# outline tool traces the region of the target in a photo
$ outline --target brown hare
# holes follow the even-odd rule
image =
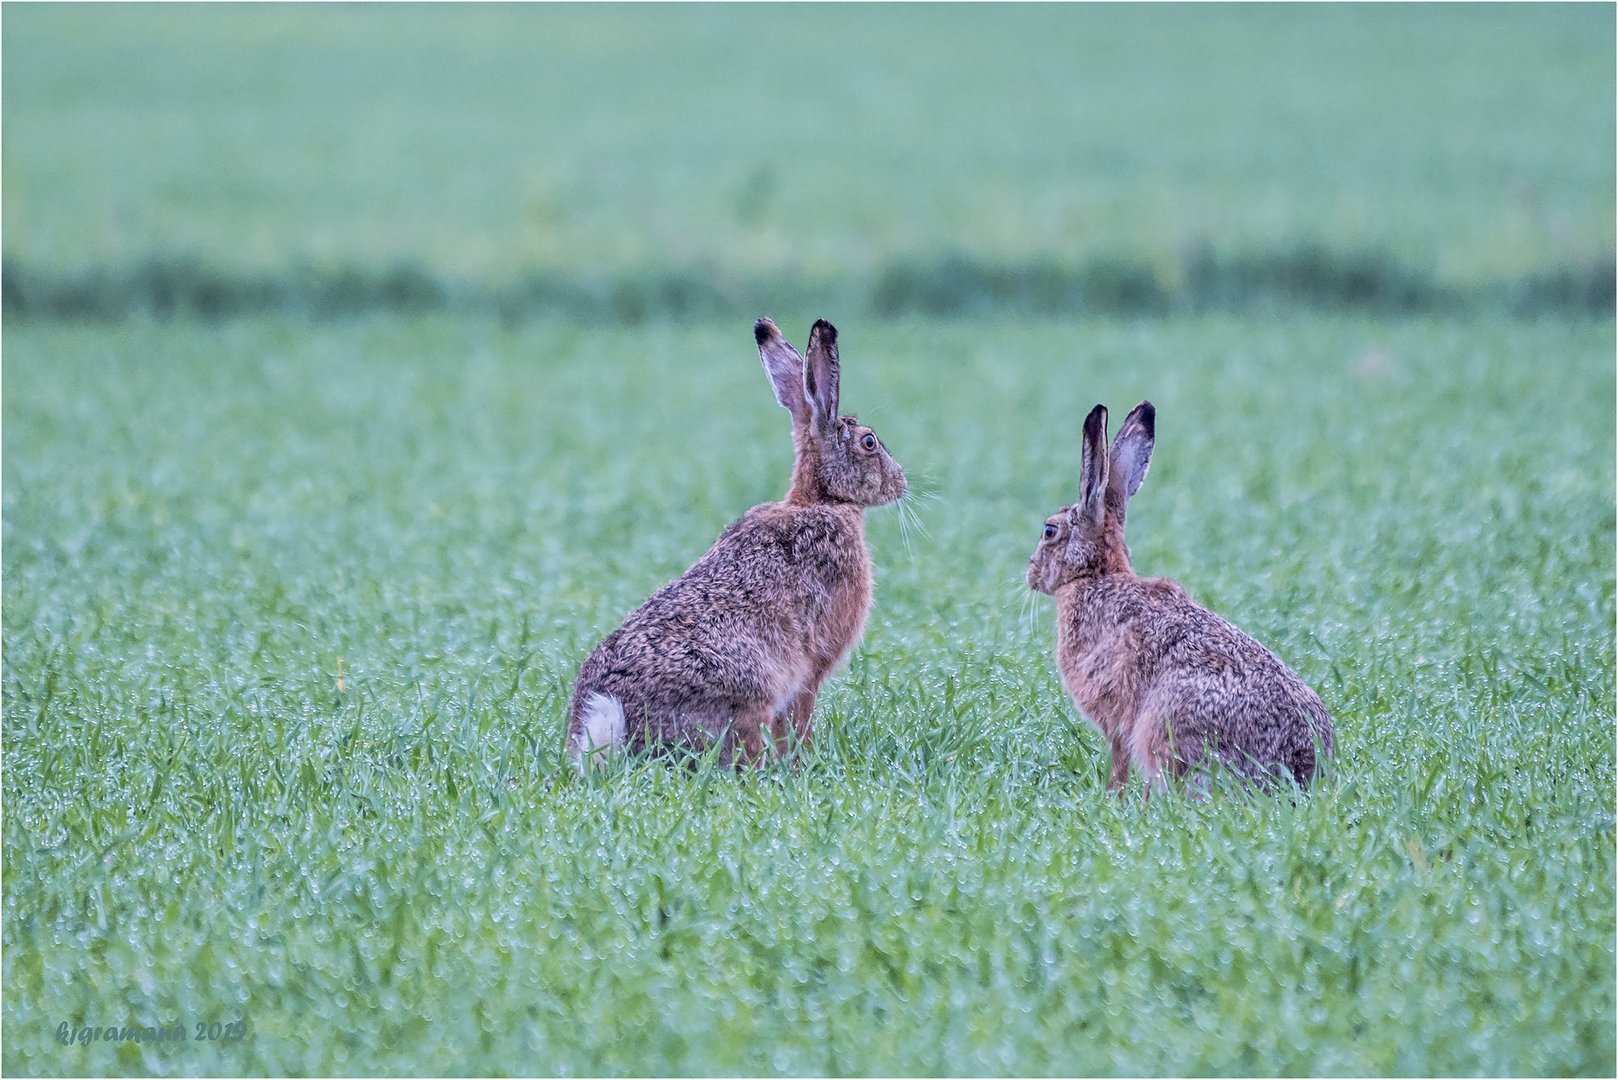
[[[1106,440],[1107,410],[1097,404],[1084,421],[1079,500],[1048,519],[1027,571],[1028,587],[1056,598],[1058,623],[1057,662],[1062,681],[1078,709],[1109,740],[1112,762],[1109,790],[1127,783],[1131,762],[1143,772],[1150,791],[1215,761],[1237,776],[1265,787],[1287,780],[1306,786],[1317,772],[1317,755],[1330,756],[1334,744],[1331,720],[1321,698],[1268,649],[1224,619],[1197,605],[1177,583],[1165,578],[1141,578],[1132,571],[1124,536],[1126,507],[1146,476],[1155,440],[1155,408],[1144,401],[1128,414],[1109,453]]]
[[[568,750],[582,769],[594,754],[608,754],[619,748],[702,751],[715,745],[723,763],[763,764],[768,738],[778,753],[811,742],[815,697],[824,678],[845,659],[863,632],[872,597],[872,571],[864,533],[863,508],[891,504],[906,492],[904,472],[871,429],[839,413],[839,364],[836,329],[823,319],[813,323],[805,359],[785,340],[771,320],[763,317],[753,326],[760,356],[779,403],[791,413],[795,461],[786,499],[754,507],[724,531],[711,548],[681,576],[661,588],[597,646],[581,667],[569,709]]]

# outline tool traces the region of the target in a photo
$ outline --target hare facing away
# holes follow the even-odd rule
[[[1097,404],[1084,422],[1079,501],[1048,518],[1026,574],[1029,588],[1056,598],[1058,619],[1057,661],[1062,681],[1078,709],[1109,740],[1112,760],[1110,791],[1127,783],[1131,761],[1146,777],[1150,791],[1210,763],[1209,756],[1235,775],[1265,787],[1287,779],[1306,786],[1317,772],[1317,753],[1331,755],[1334,735],[1329,715],[1319,696],[1269,650],[1225,620],[1196,604],[1178,584],[1166,578],[1141,578],[1132,571],[1124,535],[1126,507],[1146,476],[1155,440],[1155,408],[1144,401],[1128,414],[1109,453],[1106,441],[1107,409]]]
[[[596,755],[622,748],[703,751],[716,745],[723,763],[763,764],[768,736],[778,754],[811,741],[813,708],[821,681],[846,658],[863,631],[872,598],[872,571],[864,533],[863,509],[895,502],[907,491],[904,473],[871,429],[839,413],[839,362],[835,327],[818,319],[811,330],[805,359],[784,339],[772,321],[763,317],[753,326],[760,356],[779,403],[791,413],[795,459],[789,491],[783,501],[756,506],[726,529],[710,549],[680,577],[662,587],[598,645],[581,667],[569,709],[568,750],[581,769]]]

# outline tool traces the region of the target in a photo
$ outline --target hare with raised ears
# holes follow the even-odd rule
[[[779,404],[791,412],[795,462],[785,500],[755,507],[726,529],[703,557],[646,601],[583,662],[569,710],[568,751],[582,769],[592,756],[623,748],[702,750],[717,745],[723,762],[762,764],[768,738],[778,753],[811,741],[813,708],[821,681],[846,658],[863,631],[872,598],[872,571],[864,533],[863,509],[896,501],[906,492],[905,474],[871,429],[839,413],[839,364],[836,329],[823,319],[814,323],[803,358],[766,317],[753,326],[759,353]]]
[[[1266,787],[1285,777],[1306,786],[1316,774],[1317,754],[1330,755],[1333,745],[1332,722],[1319,696],[1269,650],[1225,620],[1194,603],[1181,586],[1166,578],[1140,578],[1132,571],[1124,535],[1126,507],[1146,476],[1155,440],[1155,408],[1144,401],[1128,414],[1109,453],[1106,441],[1107,409],[1097,404],[1084,421],[1079,500],[1046,520],[1026,576],[1029,588],[1055,597],[1059,624],[1056,657],[1062,681],[1078,709],[1109,741],[1112,759],[1110,790],[1126,784],[1131,762],[1146,776],[1149,792],[1208,763],[1210,754],[1230,772]]]

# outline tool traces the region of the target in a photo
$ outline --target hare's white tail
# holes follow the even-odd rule
[[[611,754],[624,745],[626,724],[623,704],[616,698],[602,693],[592,693],[586,700],[581,713],[582,723],[577,736],[569,747],[569,753],[582,772],[592,764],[602,765]]]

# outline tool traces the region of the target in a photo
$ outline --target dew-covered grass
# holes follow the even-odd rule
[[[748,312],[732,323],[607,330],[462,319],[7,325],[4,412],[4,1066],[12,1074],[1027,1073],[1603,1074],[1614,1070],[1614,334],[1612,321],[1349,319],[843,322],[845,406],[876,426],[922,493],[917,531],[886,510],[869,515],[879,592],[863,646],[821,695],[816,749],[802,768],[741,777],[633,762],[586,782],[561,759],[563,712],[577,663],[628,609],[697,556],[730,518],[784,490],[790,445],[751,346]],[[1052,670],[1053,609],[1018,583],[1041,522],[1076,486],[1079,420],[1095,400],[1121,410],[1146,396],[1159,405],[1158,452],[1129,524],[1136,567],[1170,576],[1273,647],[1322,693],[1338,724],[1338,769],[1307,800],[1108,797],[1103,743],[1074,713]],[[59,1045],[56,1028],[238,1020],[252,1024],[246,1041]],[[772,311],[792,337],[823,311]]]

